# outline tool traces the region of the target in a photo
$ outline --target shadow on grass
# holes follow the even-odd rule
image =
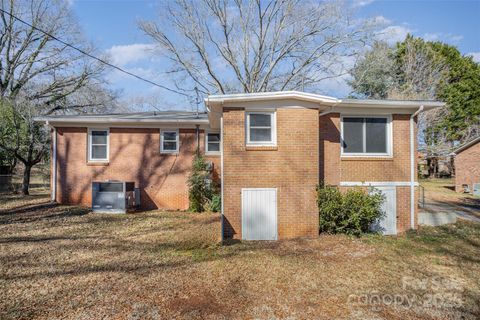
[[[453,191],[455,191],[455,186],[451,185],[444,185],[443,188]]]
[[[0,214],[0,225],[4,225],[18,223],[33,223],[39,221],[53,219],[58,219],[67,217],[84,215],[90,212],[89,208],[77,207],[71,207],[59,206],[57,203],[47,202],[33,205],[29,205],[18,207],[14,209],[1,211]]]
[[[409,231],[405,236],[396,238],[386,238],[387,244],[392,248],[400,255],[420,255],[431,254],[450,257],[459,263],[472,263],[476,264],[480,263],[480,223],[461,221],[454,224],[432,227],[423,227],[419,230]]]

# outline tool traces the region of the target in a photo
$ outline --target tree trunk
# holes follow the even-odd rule
[[[30,180],[32,165],[28,164],[29,165],[25,164],[24,167],[23,177],[22,188],[22,194],[25,195],[29,195],[29,188]]]

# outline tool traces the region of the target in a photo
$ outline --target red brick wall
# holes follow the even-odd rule
[[[410,182],[410,124],[409,126],[410,115],[392,115],[392,122],[393,144],[393,157],[364,158],[356,157],[341,157],[340,134],[340,114],[336,113],[332,113],[321,117],[319,127],[320,137],[320,179],[331,185],[338,185],[342,182],[364,182],[368,181],[383,182],[395,181],[396,182]],[[403,232],[410,228],[410,187],[397,187],[397,232]],[[417,177],[416,170],[417,158],[415,158],[415,181]],[[416,218],[417,207],[415,204],[415,224]]]
[[[224,216],[225,237],[242,238],[241,221],[241,188],[277,188],[278,238],[282,239],[303,236],[318,237],[318,213],[315,197],[315,187],[318,182],[319,162],[318,151],[318,109],[277,109],[277,148],[246,148],[245,141],[245,113],[243,109],[224,109]]]
[[[87,160],[87,128],[57,128],[57,201],[66,204],[74,204],[91,205],[91,181],[116,180],[134,181],[137,187],[141,187],[141,201],[143,209],[165,208],[170,209],[188,209],[188,188],[186,184],[192,161],[196,148],[196,136],[195,129],[180,129],[180,151],[177,155],[160,154],[160,130],[156,128],[110,128],[109,147],[109,164],[90,164]],[[218,177],[220,168],[219,157],[210,156],[206,158],[215,162],[215,171],[214,176]],[[204,136],[202,131],[200,140],[202,151],[204,146]]]
[[[457,192],[463,192],[463,188],[462,185],[465,184],[469,185],[471,191],[473,188],[473,183],[480,183],[480,143],[477,143],[464,150],[455,156],[455,187]]]

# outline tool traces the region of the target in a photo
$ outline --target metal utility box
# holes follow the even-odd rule
[[[124,213],[135,208],[135,206],[139,206],[139,198],[136,202],[135,195],[136,195],[134,182],[114,181],[105,181],[103,182],[92,182],[92,211],[96,212],[115,213]]]
[[[478,196],[480,196],[480,183],[474,183],[473,186],[473,195]]]

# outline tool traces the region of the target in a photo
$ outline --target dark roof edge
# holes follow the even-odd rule
[[[479,142],[480,142],[480,136],[477,137],[465,143],[464,144],[453,151],[454,154],[457,154],[474,145]]]

